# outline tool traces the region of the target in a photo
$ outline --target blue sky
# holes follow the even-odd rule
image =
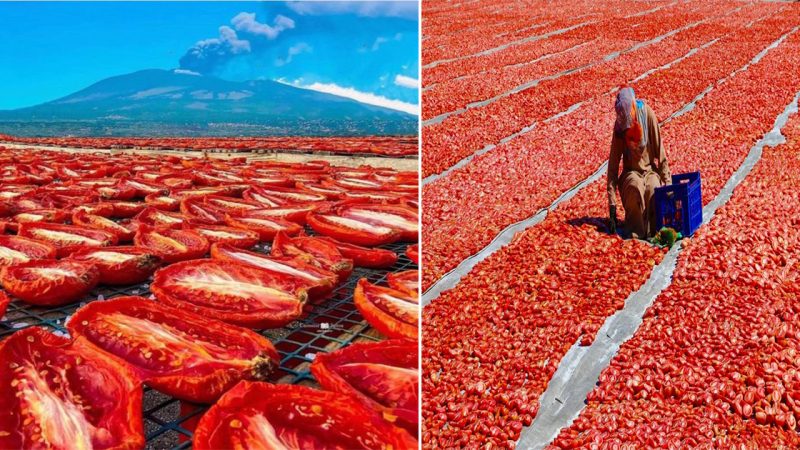
[[[11,109],[39,104],[70,94],[104,78],[150,68],[188,70],[231,80],[270,79],[411,112],[418,112],[418,21],[417,2],[245,2],[95,3],[0,3],[0,109]]]

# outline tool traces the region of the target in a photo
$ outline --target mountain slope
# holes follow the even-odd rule
[[[145,70],[103,80],[71,95],[36,106],[9,111],[0,111],[0,131],[20,134],[19,130],[34,125],[45,128],[64,127],[74,121],[77,129],[98,127],[124,129],[154,128],[150,134],[197,134],[198,130],[234,131],[228,134],[416,134],[417,124],[416,116],[397,111],[361,103],[341,97],[298,88],[267,80],[237,82],[164,70]]]

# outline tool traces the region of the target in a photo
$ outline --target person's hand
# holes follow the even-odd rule
[[[616,206],[614,205],[609,205],[609,219],[610,233],[612,234],[616,234],[617,217],[616,216]]]

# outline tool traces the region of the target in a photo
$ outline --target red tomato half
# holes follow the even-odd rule
[[[195,223],[184,223],[183,228],[195,231],[207,239],[210,244],[220,243],[226,244],[245,249],[250,248],[258,244],[260,240],[259,233],[247,229],[230,227]]]
[[[68,255],[76,248],[82,246],[89,246],[100,247],[114,245],[117,243],[117,237],[111,233],[97,229],[71,225],[40,223],[25,223],[20,225],[19,236],[35,239],[46,242],[57,248],[58,256],[61,257]]]
[[[352,272],[353,268],[353,264],[352,260],[344,257],[335,246],[329,242],[318,238],[306,237],[301,237],[291,238],[281,231],[276,236],[273,242],[271,252],[272,256],[277,256],[298,257],[309,263],[336,273],[341,281],[347,280]]]
[[[72,210],[73,215],[78,212],[82,211],[88,214],[104,217],[109,217],[113,216],[114,212],[114,207],[111,203],[104,202],[97,203],[87,204],[75,206]]]
[[[328,296],[335,287],[338,280],[337,274],[305,262],[299,258],[274,257],[233,247],[225,244],[214,244],[211,248],[211,257],[216,260],[237,262],[246,264],[298,278],[307,284],[309,298],[314,302],[318,302]]]
[[[37,260],[5,267],[0,272],[0,283],[12,295],[30,304],[50,306],[65,304],[78,300],[86,295],[98,284],[100,275],[99,271],[93,264],[81,261],[61,260]]]
[[[0,448],[9,449],[32,448],[89,448],[140,449],[145,445],[142,417],[142,388],[136,377],[116,359],[97,349],[82,339],[71,340],[57,336],[40,327],[31,327],[17,332],[0,342],[0,404],[4,405],[0,420]]]
[[[152,252],[158,256],[166,263],[170,263],[203,257],[208,252],[210,245],[208,241],[202,236],[196,232],[189,230],[163,229],[155,229],[142,225],[137,232],[134,238],[134,245],[147,248]]]
[[[339,211],[340,216],[358,220],[378,226],[388,227],[396,230],[401,233],[400,239],[407,242],[417,242],[419,237],[418,213],[410,208],[398,205],[374,204],[353,204],[342,207]]]
[[[408,270],[406,271],[387,274],[387,284],[393,289],[405,292],[411,295],[419,295],[419,270]]]
[[[306,225],[306,216],[311,212],[319,208],[319,204],[298,204],[281,207],[269,208],[265,208],[248,212],[247,217],[271,219],[282,219],[302,225]]]
[[[89,214],[82,210],[80,210],[73,213],[72,218],[73,225],[76,225],[103,230],[115,235],[118,242],[123,243],[131,241],[135,232],[131,229],[109,219],[101,216]]]
[[[165,305],[139,297],[123,297],[108,301],[91,303],[79,309],[71,318],[68,328],[72,336],[81,336],[101,349],[123,359],[142,380],[155,389],[184,400],[199,403],[211,403],[242,379],[264,380],[279,363],[279,355],[269,340],[250,330]]]
[[[322,235],[331,237],[340,241],[356,245],[372,247],[389,244],[397,241],[400,237],[400,232],[393,228],[381,225],[377,225],[358,219],[343,217],[333,214],[311,213],[307,216],[307,221],[313,230]]]
[[[283,326],[301,316],[307,296],[307,289],[296,278],[234,262],[204,259],[177,263],[157,271],[150,289],[160,301],[175,307],[189,310],[208,317],[212,317],[231,323],[252,328],[271,328]]]
[[[418,442],[405,431],[386,422],[374,412],[347,395],[295,385],[274,385],[266,383],[242,381],[224,395],[201,419],[194,434],[193,447],[197,450],[230,448],[253,449],[292,448],[381,449],[409,450],[417,448]]]
[[[233,227],[252,231],[258,233],[260,242],[271,242],[279,231],[283,231],[289,235],[294,236],[302,232],[304,228],[296,223],[275,217],[251,217],[247,215],[237,216],[225,215],[225,223]]]
[[[57,254],[56,248],[48,243],[18,236],[0,235],[0,266],[4,266],[13,265],[39,259],[55,259]]]
[[[418,244],[414,244],[409,246],[408,246],[406,250],[406,254],[410,260],[416,264],[419,264],[419,246]]]
[[[145,202],[148,207],[152,207],[164,211],[177,211],[180,205],[180,201],[171,197],[159,194],[150,194],[145,197]]]
[[[317,353],[310,369],[313,375],[324,389],[350,395],[377,412],[386,420],[404,428],[413,435],[417,435],[419,402],[418,390],[419,386],[418,347],[416,341],[399,339],[373,343],[356,343],[331,353]]]
[[[0,319],[1,321],[10,302],[10,298],[2,291],[0,291]]]
[[[113,201],[109,203],[114,207],[113,217],[118,218],[130,218],[135,216],[145,209],[147,205],[143,203],[134,202],[126,201]]]
[[[391,338],[405,338],[416,340],[418,335],[418,317],[419,309],[418,298],[407,293],[389,288],[371,284],[367,279],[360,279],[356,287],[354,295],[354,302],[357,308],[368,322],[378,331]]]
[[[138,214],[135,217],[134,221],[139,224],[143,224],[150,227],[161,228],[180,228],[185,219],[181,213],[164,211],[153,207],[147,207]]]
[[[102,248],[88,247],[78,249],[70,255],[69,259],[89,262],[95,265],[100,273],[100,283],[108,285],[128,285],[142,283],[157,269],[161,262],[160,258],[147,248],[130,246],[115,246]]]
[[[371,268],[385,269],[394,265],[398,259],[398,255],[394,251],[377,248],[368,248],[341,242],[329,237],[319,237],[319,238],[330,242],[335,245],[344,257],[352,259],[355,266]]]

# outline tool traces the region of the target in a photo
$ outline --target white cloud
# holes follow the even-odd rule
[[[363,17],[395,17],[418,20],[418,2],[414,1],[313,1],[295,2],[287,2],[288,7],[295,12],[302,15],[320,15],[353,14]]]
[[[284,58],[278,58],[274,64],[279,67],[289,64],[293,59],[293,57],[303,53],[308,53],[312,52],[313,48],[306,43],[302,42],[292,46],[288,50],[287,56]]]
[[[295,22],[291,19],[281,15],[277,15],[274,20],[272,26],[258,22],[255,17],[255,13],[240,12],[231,21],[237,31],[249,33],[255,35],[263,36],[269,39],[275,39],[282,31],[294,28]]]
[[[201,74],[197,72],[189,70],[183,69],[175,69],[173,72],[176,74],[183,74],[197,76],[201,76]]]
[[[389,40],[383,37],[378,37],[374,42],[371,48],[372,51],[377,51],[380,47],[380,46],[385,43]]]
[[[417,89],[421,86],[418,79],[402,75],[396,75],[394,82],[395,85],[407,88]]]
[[[343,87],[333,83],[321,83],[317,82],[307,85],[300,84],[297,80],[291,83],[286,83],[286,81],[279,79],[278,81],[300,88],[317,91],[351,99],[363,103],[395,110],[405,112],[410,114],[419,115],[420,110],[419,105],[391,99],[376,94],[361,91],[348,87]]]

